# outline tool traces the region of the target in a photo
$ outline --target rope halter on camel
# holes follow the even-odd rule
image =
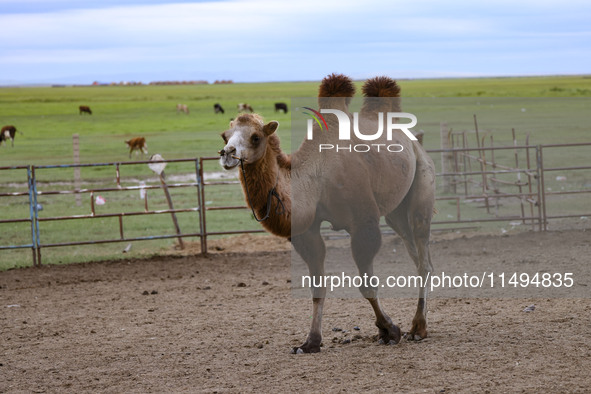
[[[248,188],[248,184],[244,167],[244,164],[247,160],[234,155],[231,155],[232,158],[239,161],[244,179],[244,185],[249,206],[251,207],[252,214],[257,222],[261,222],[267,220],[270,216],[271,207],[272,203],[272,198],[275,197],[278,203],[275,209],[275,214],[280,215],[285,214],[285,208],[284,204],[276,190],[278,183],[279,175],[279,171],[277,174],[277,178],[274,187],[269,191],[267,199],[267,207],[265,216],[261,219],[257,218],[255,211],[252,204],[250,194]],[[220,156],[224,156],[226,152],[222,148],[222,150],[218,152]]]

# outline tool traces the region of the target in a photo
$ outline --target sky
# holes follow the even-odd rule
[[[0,85],[29,84],[87,84],[98,82],[185,80],[232,80],[236,82],[299,81],[319,80],[333,72],[344,73],[355,79],[363,79],[377,75],[387,75],[394,78],[421,78],[591,74],[591,0],[546,1],[542,0],[441,1],[435,0],[371,0],[357,1],[335,0],[302,0],[292,1],[270,0],[167,1],[155,0],[0,0]]]

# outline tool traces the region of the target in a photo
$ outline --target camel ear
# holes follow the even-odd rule
[[[276,121],[272,121],[263,126],[263,132],[268,136],[274,133],[277,129],[279,125],[280,124]]]

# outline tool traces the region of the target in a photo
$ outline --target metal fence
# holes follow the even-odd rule
[[[15,245],[0,245],[0,250],[30,248],[32,252],[33,266],[41,266],[43,248],[47,248],[136,241],[177,238],[182,246],[182,238],[189,237],[203,237],[203,221],[200,213],[202,208],[201,198],[202,194],[202,172],[199,167],[200,159],[179,159],[177,160],[163,160],[162,163],[194,163],[196,182],[167,184],[162,176],[159,176],[161,185],[121,186],[121,171],[122,167],[133,165],[155,163],[148,161],[141,161],[118,163],[104,163],[36,166],[0,167],[0,171],[19,170],[26,170],[29,189],[25,192],[18,192],[0,193],[0,198],[7,197],[28,196],[29,214],[28,218],[1,219],[0,224],[29,222],[31,229],[31,243]],[[118,221],[118,237],[65,242],[43,242],[41,224],[48,222],[90,219],[104,219],[115,217]],[[115,170],[115,185],[112,187],[78,188],[63,190],[38,190],[40,174],[45,170],[56,169],[102,168],[111,167]],[[125,218],[143,215],[171,214],[176,230],[174,234],[164,234],[127,237],[124,230],[124,222]],[[87,196],[90,213],[71,215],[57,215],[41,217],[39,212],[44,209],[38,201],[39,196],[66,195]],[[96,209],[98,193],[132,191],[142,191],[144,209],[140,211],[136,210],[112,213],[97,213]],[[175,209],[168,190],[176,188],[195,188],[195,207]],[[198,221],[200,232],[181,232],[176,221],[176,213],[196,212],[200,215]],[[167,197],[168,209],[150,209],[147,191],[152,189],[162,189]]]
[[[463,147],[448,149],[428,150],[431,155],[436,154],[447,155],[447,161],[452,164],[446,167],[442,157],[441,172],[437,172],[437,178],[443,180],[443,186],[438,188],[437,201],[451,200],[456,202],[456,217],[448,220],[435,219],[432,224],[457,224],[461,223],[515,221],[531,225],[532,229],[547,230],[548,220],[581,217],[590,217],[591,205],[585,205],[574,213],[563,213],[564,207],[558,208],[559,212],[550,215],[547,198],[591,193],[591,174],[582,172],[591,170],[591,165],[583,166],[563,166],[545,165],[543,152],[552,149],[579,148],[586,151],[585,158],[591,154],[591,143],[583,143],[539,145],[492,146],[491,140],[491,146]],[[575,185],[565,190],[553,190],[548,187],[548,177],[554,173],[572,173],[579,172],[580,185]],[[462,217],[460,201],[482,202],[484,216],[473,219],[466,219]],[[515,165],[502,165],[494,155],[501,152],[505,153],[505,158],[514,160]],[[499,206],[506,201],[516,202],[513,206],[514,210],[505,213],[499,212]],[[556,181],[566,181],[566,176],[557,176]],[[568,155],[565,155],[561,163],[568,162]]]
[[[240,188],[238,180],[204,180],[204,162],[220,159],[214,156],[194,159],[164,160],[165,163],[194,163],[195,182],[166,183],[161,176],[159,185],[123,186],[121,182],[121,169],[127,166],[154,163],[147,161],[61,165],[0,167],[0,173],[6,171],[26,171],[27,190],[0,193],[0,203],[3,197],[20,197],[28,199],[29,216],[9,219],[0,219],[0,225],[15,223],[30,223],[30,242],[10,245],[0,245],[0,251],[11,249],[31,249],[34,267],[42,264],[42,249],[48,248],[95,244],[177,238],[182,247],[182,239],[188,237],[199,237],[202,254],[208,251],[207,238],[213,236],[263,232],[263,229],[212,231],[208,230],[207,220],[208,212],[229,210],[248,209],[244,203],[231,205],[207,206],[206,199],[207,191],[214,186]],[[438,186],[437,204],[454,204],[454,211],[445,218],[434,217],[433,226],[482,223],[497,221],[514,221],[529,225],[535,230],[546,231],[548,220],[566,218],[591,216],[591,208],[587,205],[575,212],[552,212],[546,203],[549,198],[587,193],[591,193],[591,181],[565,190],[548,190],[548,174],[591,170],[591,166],[544,166],[544,151],[576,147],[590,149],[591,143],[577,144],[531,145],[493,147],[461,147],[428,151],[433,158],[442,157],[436,178],[444,183]],[[118,236],[78,241],[58,242],[43,242],[44,236],[41,224],[47,222],[113,218],[118,220]],[[115,172],[115,185],[111,187],[89,188],[76,187],[63,190],[39,190],[39,173],[51,169],[87,168],[112,168]],[[38,196],[63,195],[87,196],[91,213],[71,215],[40,216],[39,212],[42,208],[38,202]],[[128,236],[124,230],[124,219],[134,216],[171,214],[176,229],[174,233],[137,236]],[[100,193],[131,191],[143,191],[143,210],[103,213],[96,213],[96,198]],[[168,190],[177,188],[195,188],[194,206],[175,209]],[[196,212],[199,231],[182,232],[176,222],[176,213]],[[149,189],[162,189],[167,197],[169,209],[150,209],[147,194]],[[503,155],[507,157],[514,155],[514,165],[500,165],[498,158]],[[475,215],[464,215],[466,209],[482,213]],[[444,166],[443,154],[452,166]],[[579,179],[589,179],[588,173],[584,173]]]

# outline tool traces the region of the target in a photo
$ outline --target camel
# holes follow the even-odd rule
[[[220,163],[227,171],[240,165],[239,177],[248,205],[257,219],[267,231],[290,240],[294,249],[306,263],[311,276],[324,277],[325,244],[320,232],[321,222],[327,221],[337,230],[344,229],[350,234],[352,254],[360,275],[373,275],[373,260],[381,245],[380,217],[384,216],[387,224],[401,237],[424,282],[420,289],[417,309],[409,332],[405,334],[406,339],[419,341],[427,337],[427,293],[426,280],[433,268],[429,250],[430,226],[434,210],[435,176],[434,164],[420,143],[412,140],[400,130],[394,130],[391,142],[403,146],[402,152],[318,152],[318,144],[338,142],[336,134],[322,130],[315,123],[312,138],[305,140],[291,156],[281,152],[279,139],[275,133],[279,125],[276,121],[264,122],[262,117],[256,114],[243,114],[230,123],[230,128],[221,134],[226,146],[220,151]],[[389,77],[375,77],[363,85],[364,101],[359,117],[359,123],[367,130],[378,130],[378,112],[399,112],[399,86]],[[352,119],[348,106],[356,90],[352,82],[347,76],[331,74],[320,84],[318,101],[320,109],[336,109],[344,112]],[[384,311],[377,296],[377,288],[368,286],[359,289],[374,309],[379,335],[379,342],[385,344],[398,344],[402,336],[401,331]],[[326,287],[313,287],[313,316],[310,331],[304,343],[292,349],[295,354],[320,352],[322,339],[321,326]],[[337,117],[326,115],[328,130],[338,130]],[[351,142],[365,142],[353,137]]]

